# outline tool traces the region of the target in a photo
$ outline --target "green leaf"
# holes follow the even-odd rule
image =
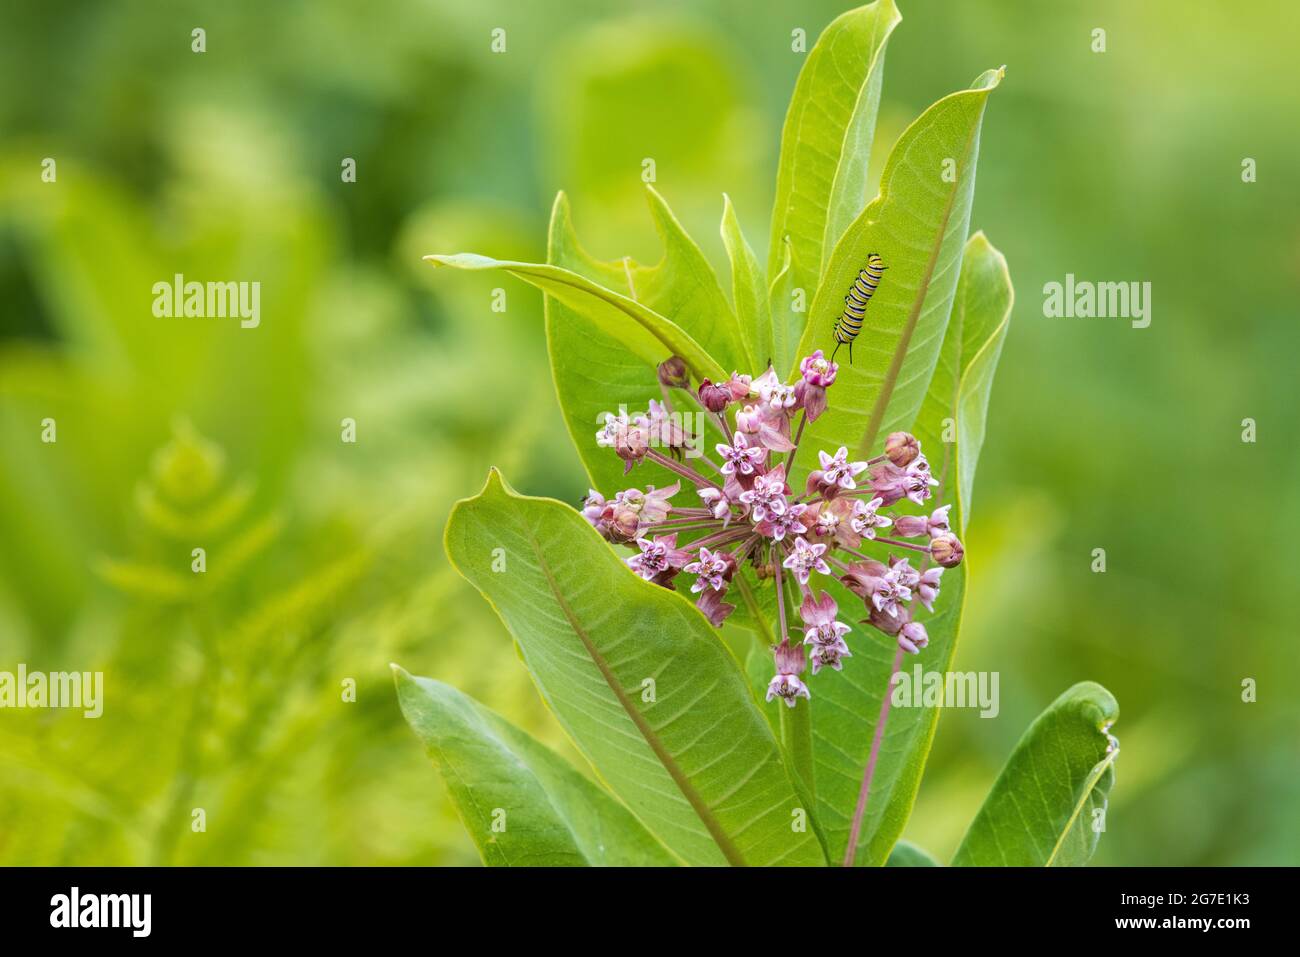
[[[733,295],[736,313],[752,354],[750,364],[746,367],[756,374],[760,372],[759,364],[775,359],[772,323],[767,292],[758,261],[744,235],[729,197],[725,193],[721,235],[731,264]]]
[[[647,583],[634,574],[578,513],[556,501],[517,496],[493,469],[480,496],[456,504],[447,526],[446,547],[453,564],[493,605],[517,641],[523,658],[551,711],[610,788],[663,843],[689,864],[824,864],[824,857],[812,830],[791,830],[801,805],[772,731],[757,707],[740,668],[715,631],[683,595]]]
[[[645,355],[631,350],[617,327],[599,324],[589,314],[554,296],[547,296],[545,309],[548,347],[557,395],[565,423],[594,486],[608,494],[626,485],[621,460],[593,441],[601,414],[625,405],[632,411],[644,410],[648,400],[660,394],[655,366],[672,353],[661,347]],[[673,324],[685,334],[708,342],[730,323],[736,330],[726,335],[725,353],[701,374],[717,379],[726,375],[720,363],[738,348],[739,328],[709,267],[656,194],[650,191],[651,205],[665,243],[665,257],[658,265],[646,268],[630,260],[602,262],[586,252],[575,235],[568,200],[561,192],[554,204],[548,242],[548,261],[659,314],[673,316]],[[638,482],[664,487],[677,478],[650,462],[638,467]],[[728,369],[749,366],[737,361]],[[683,405],[681,411],[690,412],[695,407]]]
[[[931,460],[939,484],[934,501],[955,504],[949,517],[955,528],[964,528],[977,459],[984,432],[984,415],[1014,296],[1004,259],[980,232],[968,242],[942,352],[918,417],[911,426]],[[822,694],[832,705],[814,711],[819,819],[829,835],[832,859],[843,853],[886,683],[892,669],[894,649],[874,635],[850,637],[854,658],[845,664],[844,681],[826,685]],[[938,721],[939,709],[915,707],[890,711],[861,831],[858,858],[863,863],[880,863],[902,832],[913,804]],[[925,670],[948,671],[953,659],[971,557],[962,566],[944,571],[936,614],[923,620],[931,641],[918,660]],[[949,418],[955,420],[951,430],[957,442],[943,442]]]
[[[664,258],[653,267],[638,267],[632,273],[632,298],[645,303],[661,315],[668,316],[702,344],[706,350],[729,370],[754,367],[754,357],[750,352],[735,313],[732,309],[707,258],[687,233],[659,193],[647,184],[646,189],[652,217],[665,249]]]
[[[721,363],[715,359],[694,339],[673,322],[633,299],[601,286],[570,270],[551,265],[496,260],[486,256],[464,253],[452,255],[431,255],[424,258],[437,266],[447,266],[467,270],[503,270],[535,286],[583,316],[603,331],[617,339],[625,349],[652,367],[672,355],[681,356],[696,376],[725,377]]]
[[[934,867],[941,866],[937,860],[928,852],[916,845],[905,840],[900,840],[891,851],[886,863],[887,867]]]
[[[925,400],[912,429],[929,455],[940,485],[935,489],[935,502],[953,503],[950,520],[954,527],[963,530],[968,519],[970,491],[983,434],[984,415],[1009,318],[1013,292],[1004,257],[979,232],[967,242],[953,308],[941,354]],[[939,708],[915,708],[891,712],[873,786],[875,801],[868,806],[864,833],[869,835],[868,859],[875,862],[902,832],[914,802],[939,718]],[[924,669],[945,672],[952,666],[971,558],[961,566],[945,571],[938,612],[924,622],[931,640],[920,659]],[[875,709],[892,663],[874,647],[868,654],[876,656],[875,689],[870,695]],[[854,721],[851,733],[861,738],[874,730],[875,710]],[[949,419],[957,442],[943,442]]]
[[[486,864],[494,866],[606,866],[673,865],[675,859],[650,836],[626,808],[534,738],[457,689],[432,679],[416,677],[393,664],[398,698],[403,714],[443,776],[459,814]]]
[[[931,463],[946,474],[951,466],[948,456],[954,456],[957,526],[963,533],[970,516],[974,475],[985,433],[987,407],[995,373],[1010,321],[1015,296],[1005,258],[987,239],[983,232],[977,232],[966,244],[958,288],[943,347],[917,425],[917,436],[924,448],[944,448],[944,463]],[[934,427],[946,425],[951,418],[956,442],[943,443],[944,434]]]
[[[908,426],[917,416],[935,366],[953,301],[973,197],[980,128],[987,97],[1003,76],[1001,70],[984,73],[971,89],[948,95],[929,108],[904,132],[892,150],[883,173],[880,195],[865,209],[836,246],[820,283],[797,355],[834,347],[832,332],[843,308],[843,298],[871,252],[883,256],[887,270],[868,308],[849,363],[844,348],[839,352],[840,369],[828,412],[810,426],[798,457],[806,463],[817,449],[846,445],[864,457],[876,453],[887,432]]]
[[[807,290],[797,285],[799,271],[791,242],[788,237],[782,242],[783,254],[781,267],[769,286],[768,301],[772,324],[773,354],[773,366],[778,369],[790,367],[796,360],[795,350],[804,329],[807,317],[808,299]]]
[[[1031,724],[1011,755],[959,847],[952,863],[957,866],[1076,866],[1085,864],[1094,852],[1101,833],[1093,821],[1103,821],[1108,795],[1114,783],[1114,764],[1120,744],[1108,731],[1119,715],[1118,705],[1108,690],[1092,682],[1080,682],[1065,692]]]
[[[885,43],[901,17],[890,0],[881,1],[843,13],[823,31],[800,72],[783,129],[769,253],[768,276],[774,279],[784,259],[783,238],[789,236],[797,264],[791,285],[808,290],[816,289],[826,257],[866,203],[867,169],[880,95]]]

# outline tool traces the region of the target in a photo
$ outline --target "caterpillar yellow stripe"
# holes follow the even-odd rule
[[[883,258],[874,252],[868,255],[866,266],[860,270],[844,300],[844,309],[834,325],[834,337],[836,345],[831,357],[833,361],[840,346],[848,345],[850,362],[852,364],[852,343],[860,333],[866,308],[881,281],[884,270],[888,268],[884,263]]]

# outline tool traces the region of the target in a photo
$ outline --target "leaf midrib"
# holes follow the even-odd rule
[[[645,718],[634,706],[562,594],[540,547],[530,528],[522,526],[522,530],[534,552],[539,568],[546,578],[549,587],[571,627],[582,642],[589,656],[597,667],[609,688],[706,828],[723,855],[732,866],[747,866],[747,863],[708,805],[695,789]]]
[[[1085,780],[1081,795],[1072,812],[1063,827],[1055,845],[1045,861],[1044,866],[1051,867],[1078,818],[1084,805],[1095,790],[1101,777],[1115,760],[1119,752],[1119,747],[1114,747],[1092,770]]]
[[[959,179],[953,183],[926,268],[889,367],[883,380],[866,429],[859,447],[859,455],[868,455],[872,450],[885,414],[891,400],[922,309],[927,298],[940,253],[942,249],[953,207],[962,183]],[[979,124],[972,124],[963,152],[963,166],[968,161],[974,139],[978,134]]]

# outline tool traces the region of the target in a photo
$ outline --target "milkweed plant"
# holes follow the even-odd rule
[[[894,143],[869,204],[867,177],[887,41],[901,18],[890,0],[879,0],[832,21],[806,56],[784,124],[767,264],[761,267],[725,195],[720,235],[732,268],[729,298],[702,251],[648,184],[649,209],[666,251],[657,265],[595,260],[578,242],[563,193],[553,207],[546,264],[503,261],[472,254],[427,256],[435,266],[508,272],[545,292],[547,341],[560,407],[591,483],[579,506],[517,495],[494,468],[480,494],[455,505],[445,532],[449,558],[501,616],[546,703],[594,773],[589,775],[456,688],[394,668],[401,708],[441,772],[466,828],[490,865],[935,865],[934,856],[902,838],[942,707],[970,685],[950,670],[968,581],[965,536],[988,402],[1014,298],[1005,260],[981,232],[968,237],[983,112],[1005,71],[992,70],[928,108]],[[1086,681],[1063,692],[1026,730],[951,859],[954,865],[1061,865],[1086,863],[1103,832],[1118,743],[1109,732],[1119,709],[1106,689]]]

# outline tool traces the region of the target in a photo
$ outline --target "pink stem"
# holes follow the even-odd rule
[[[721,490],[717,485],[693,470],[686,467],[659,453],[653,449],[647,449],[646,454],[649,458],[666,468],[698,485]]]
[[[843,867],[852,867],[855,859],[861,826],[868,799],[885,727],[891,706],[893,677],[900,669],[904,650],[900,645],[896,651],[890,676],[886,686],[879,715],[852,822]]]

